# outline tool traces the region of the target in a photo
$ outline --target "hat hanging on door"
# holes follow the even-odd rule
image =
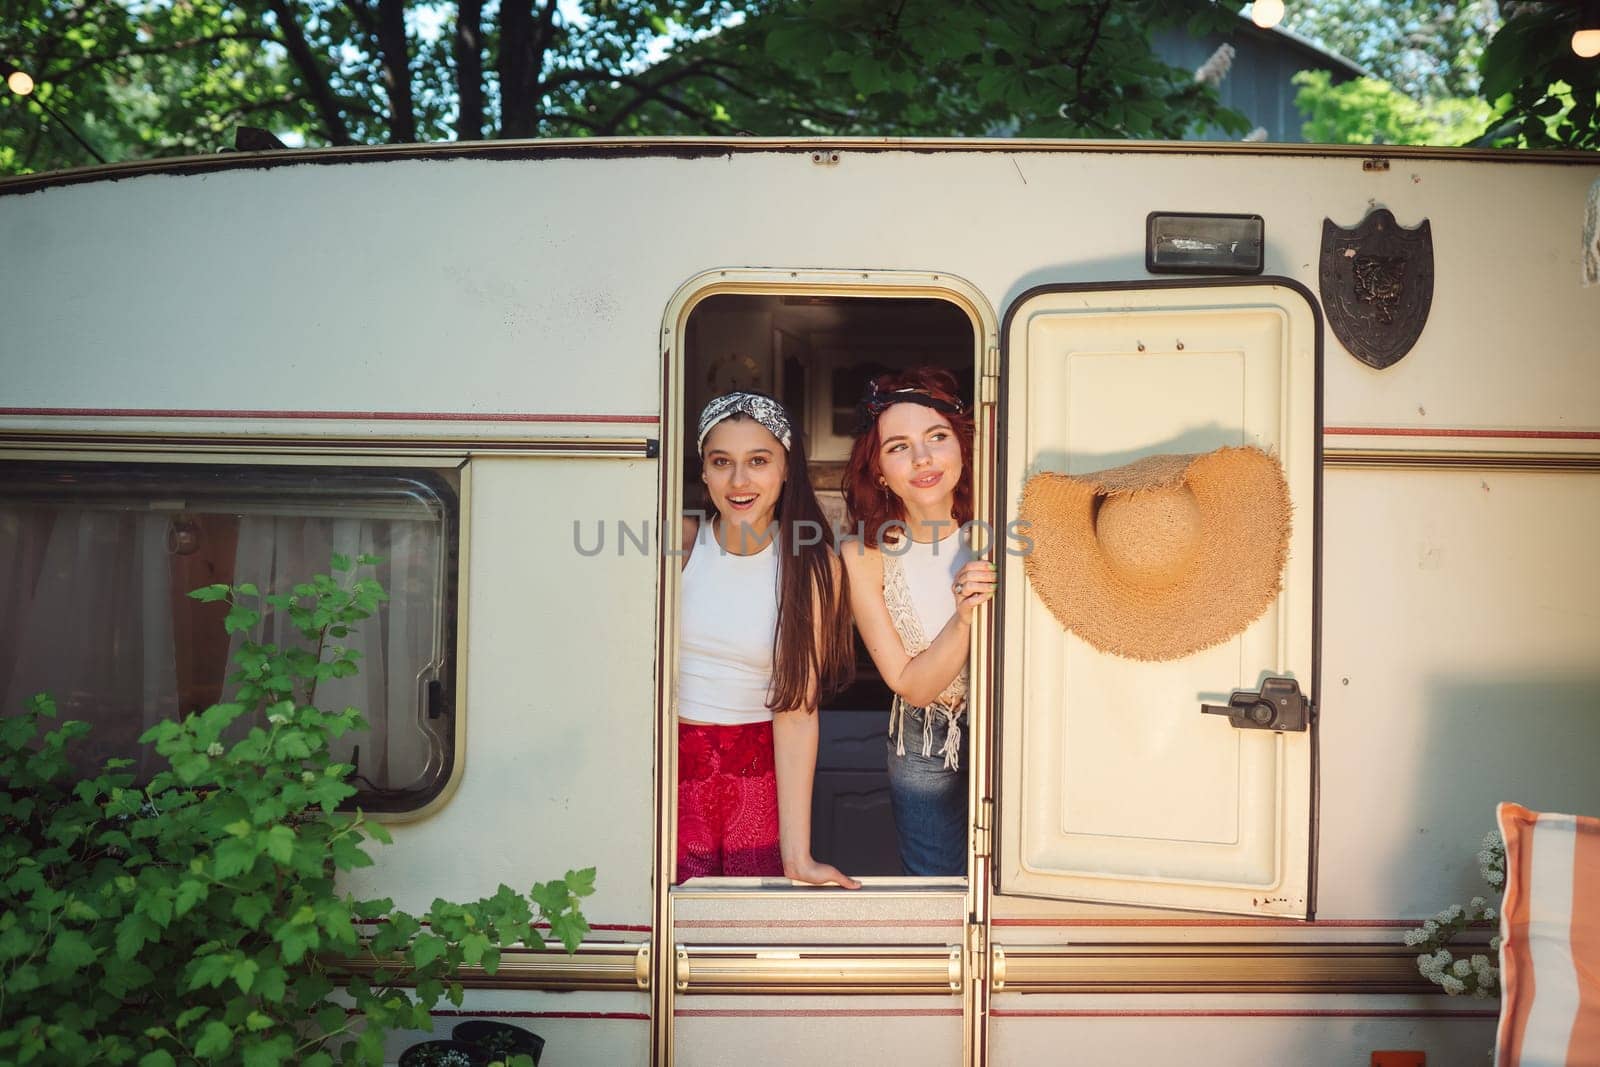
[[[1024,561],[1028,579],[1044,603],[1062,625],[1099,650],[1140,661],[1173,660],[1216,645],[1241,632],[1265,612],[1279,592],[1288,551],[1291,509],[1287,483],[1278,460],[1257,447],[1226,447],[1208,453],[1156,455],[1116,468],[1080,475],[1039,473],[1026,480],[1020,514],[1035,545]]]

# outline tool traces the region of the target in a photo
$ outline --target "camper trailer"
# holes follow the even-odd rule
[[[1496,1001],[1446,996],[1419,974],[1403,931],[1482,889],[1474,857],[1499,801],[1600,814],[1600,288],[1582,287],[1584,213],[1600,162],[1580,154],[1316,146],[736,138],[566,141],[234,154],[0,180],[0,558],[0,687],[8,707],[41,688],[96,725],[98,756],[128,749],[148,722],[215,701],[229,639],[201,627],[183,591],[215,581],[294,582],[338,551],[376,555],[393,600],[362,639],[366,668],[341,694],[374,724],[350,744],[364,808],[389,821],[395,840],[350,886],[415,911],[595,865],[590,937],[576,953],[512,951],[440,1019],[504,1017],[542,1033],[550,1064],[1358,1064],[1373,1050],[1420,1050],[1436,1066],[1482,1062],[1495,1032]],[[802,421],[820,493],[834,508],[860,387],[879,371],[931,362],[958,374],[977,416],[976,503],[1001,586],[973,629],[969,861],[964,878],[906,878],[897,863],[882,766],[889,693],[862,655],[855,685],[824,705],[813,820],[815,853],[866,883],[858,892],[757,879],[673,880],[680,514],[699,507],[693,427],[700,403],[734,386],[772,392]],[[1280,593],[1258,620],[1217,646],[1173,661],[1104,654],[1056,622],[1006,534],[1029,478],[1229,445],[1259,445],[1281,461],[1294,513]],[[1202,705],[1250,707],[1271,682],[1302,701],[1280,718],[1203,714]]]

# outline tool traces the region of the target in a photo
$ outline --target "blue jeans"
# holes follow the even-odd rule
[[[906,874],[917,876],[965,876],[968,839],[968,767],[966,730],[962,730],[958,770],[947,769],[941,752],[946,733],[944,716],[936,714],[929,756],[923,756],[926,715],[924,709],[906,708],[901,712],[905,755],[897,755],[897,736],[887,738],[886,758],[891,800],[901,862]]]

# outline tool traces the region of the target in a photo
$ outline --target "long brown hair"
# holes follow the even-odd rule
[[[774,671],[766,706],[775,711],[813,708],[813,703],[846,687],[854,678],[854,651],[848,602],[835,578],[835,536],[811,485],[802,435],[795,431],[788,451],[786,476],[773,517],[778,526],[776,550],[780,552],[778,614],[773,646]],[[734,413],[729,420],[749,419],[745,413]],[[798,425],[790,416],[789,425]]]
[[[886,527],[893,523],[905,523],[906,517],[901,499],[878,483],[882,473],[879,458],[881,440],[878,417],[871,417],[870,424],[856,437],[844,472],[842,488],[848,506],[850,528],[859,531],[867,547],[878,547]],[[963,470],[954,492],[953,519],[962,526],[972,520],[974,422],[968,409],[960,399],[955,375],[942,368],[925,366],[877,377],[873,383],[880,394],[911,389],[962,409],[957,413],[944,413],[956,435],[961,451]]]

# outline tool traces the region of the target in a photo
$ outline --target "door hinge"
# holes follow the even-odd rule
[[[983,364],[980,370],[979,392],[978,403],[983,404],[997,404],[999,393],[999,353],[996,347],[991,346],[986,349]]]
[[[982,798],[979,803],[978,811],[973,828],[973,850],[978,857],[993,858],[993,825],[994,803],[993,798]]]
[[[967,925],[967,944],[968,972],[975,983],[987,982],[988,974],[984,924],[969,918]]]

